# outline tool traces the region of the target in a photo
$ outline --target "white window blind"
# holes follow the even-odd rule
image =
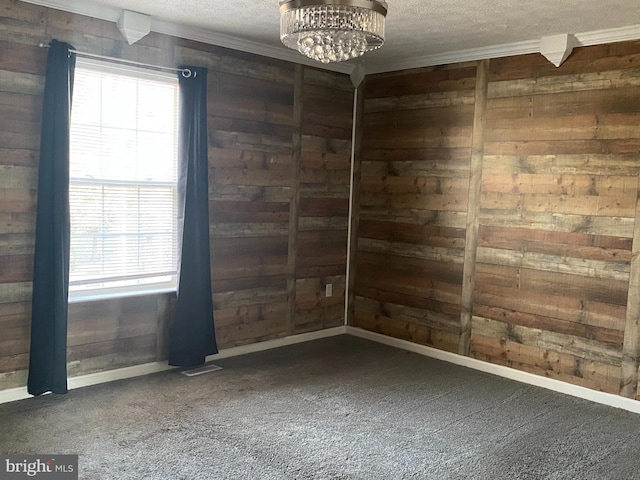
[[[81,296],[139,292],[175,287],[177,264],[177,171],[178,85],[176,76],[102,62],[77,58],[75,74],[71,122],[70,180],[69,190],[71,231],[70,270],[70,298]]]

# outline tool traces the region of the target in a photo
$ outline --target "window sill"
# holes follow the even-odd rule
[[[162,288],[125,292],[90,293],[85,293],[87,294],[79,293],[68,296],[68,304],[108,300],[128,297],[145,296],[160,295],[170,293],[176,293],[176,287],[166,287]]]

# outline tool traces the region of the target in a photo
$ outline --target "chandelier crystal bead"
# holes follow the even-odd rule
[[[344,61],[362,56],[366,52],[383,46],[385,33],[385,19],[387,11],[387,3],[381,0],[281,0],[280,5],[281,18],[280,27],[280,36],[283,44],[314,60],[324,63]]]

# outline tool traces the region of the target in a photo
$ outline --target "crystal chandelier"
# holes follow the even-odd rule
[[[385,32],[385,19],[387,12],[387,3],[383,0],[280,0],[281,19],[280,24],[280,37],[283,45],[296,50],[312,59],[324,63],[343,61],[359,57],[367,51],[377,49],[383,45]]]

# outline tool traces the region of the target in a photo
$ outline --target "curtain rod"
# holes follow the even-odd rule
[[[182,73],[184,77],[189,78],[192,74],[196,77],[196,73],[187,68],[181,68],[162,66],[140,62],[97,54],[79,51],[74,49],[69,49],[69,52],[74,53],[79,56],[91,57],[109,61],[116,63],[122,63],[130,65],[151,68],[155,69]],[[37,45],[42,48],[49,48],[48,44],[42,42]]]

